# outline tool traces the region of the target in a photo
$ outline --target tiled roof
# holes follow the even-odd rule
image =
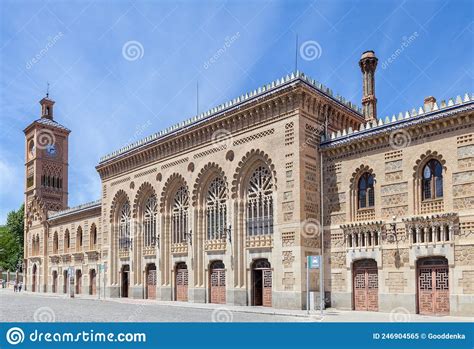
[[[244,94],[187,120],[174,125],[134,143],[124,147],[100,158],[101,163],[138,148],[144,145],[169,135],[180,131],[208,120],[219,117],[222,113],[226,112],[265,95],[273,93],[290,84],[300,81],[321,92],[335,101],[344,106],[351,109],[362,116],[362,111],[360,107],[338,95],[334,96],[333,91],[319,82],[305,75],[304,73],[298,71],[283,77],[250,92]]]
[[[65,131],[70,132],[70,130],[64,126],[53,120],[46,118],[41,118],[34,121],[36,123],[42,124],[48,126],[54,127]]]
[[[60,211],[58,211],[48,212],[48,219],[54,219],[73,214],[90,209],[96,208],[101,206],[101,200],[96,200],[98,201],[95,201],[83,204]]]
[[[380,118],[360,125],[359,131],[351,128],[345,129],[341,131],[333,132],[327,139],[323,139],[322,146],[327,147],[338,146],[350,142],[364,138],[370,137],[382,132],[393,131],[397,129],[414,125],[420,123],[428,122],[435,119],[451,115],[460,111],[474,109],[474,94],[469,95],[467,92],[462,98],[459,94],[456,98],[450,98],[447,103],[444,99],[440,104],[436,103],[429,110],[422,107],[412,109],[412,111],[400,112],[397,117],[395,114],[390,117],[388,116],[384,119]]]

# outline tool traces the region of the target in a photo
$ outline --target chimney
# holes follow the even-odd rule
[[[362,55],[360,60],[359,65],[361,69],[363,77],[363,95],[362,99],[363,113],[364,116],[367,121],[375,120],[377,117],[376,108],[377,100],[375,96],[375,72],[377,65],[378,60],[375,55],[374,51],[365,51]]]
[[[436,101],[435,97],[431,96],[429,96],[424,99],[424,110],[425,112],[429,112],[432,111],[433,108]]]

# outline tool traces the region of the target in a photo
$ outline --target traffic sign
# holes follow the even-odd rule
[[[320,268],[321,256],[317,255],[318,256],[308,256],[308,268],[311,269],[318,269]]]

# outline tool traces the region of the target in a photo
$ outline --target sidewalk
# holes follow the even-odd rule
[[[89,295],[77,295],[70,301],[79,300],[83,300],[109,302],[127,304],[133,304],[141,306],[160,306],[210,310],[223,309],[233,312],[283,316],[308,318],[309,321],[326,322],[473,322],[474,319],[469,317],[447,316],[428,316],[408,313],[406,309],[398,308],[394,309],[391,313],[373,312],[351,311],[329,308],[325,310],[323,316],[321,317],[319,310],[312,310],[309,315],[306,310],[299,310],[279,309],[256,306],[238,306],[223,304],[199,303],[168,301],[164,301],[124,298],[100,298],[99,300],[97,295],[93,296]],[[63,299],[70,298],[63,294],[39,293],[35,293],[27,291],[23,291],[17,296],[28,296],[54,298],[61,298]],[[12,294],[14,290],[0,289],[0,297],[4,290]]]

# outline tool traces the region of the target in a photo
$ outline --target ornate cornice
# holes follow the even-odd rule
[[[96,168],[102,179],[108,178],[169,157],[174,156],[185,151],[210,144],[216,140],[212,138],[216,131],[224,130],[230,134],[237,133],[267,122],[274,122],[276,118],[284,118],[297,111],[320,117],[322,123],[326,117],[331,129],[338,128],[350,125],[358,125],[364,120],[357,110],[350,109],[352,105],[340,97],[333,97],[330,89],[320,90],[305,75],[300,76],[273,88],[269,92],[257,94],[245,101],[224,107],[202,118],[181,123],[178,127],[172,128],[146,138],[140,142],[124,148],[103,158]]]
[[[320,148],[333,156],[338,156],[345,157],[357,152],[366,152],[373,149],[391,147],[395,150],[401,148],[408,146],[413,141],[419,138],[427,137],[442,132],[472,126],[472,112],[474,109],[474,100],[464,104],[417,116],[390,122],[390,123],[363,129],[349,134],[344,131],[344,134],[334,139],[323,141]],[[398,144],[394,137],[401,137],[402,144]]]

